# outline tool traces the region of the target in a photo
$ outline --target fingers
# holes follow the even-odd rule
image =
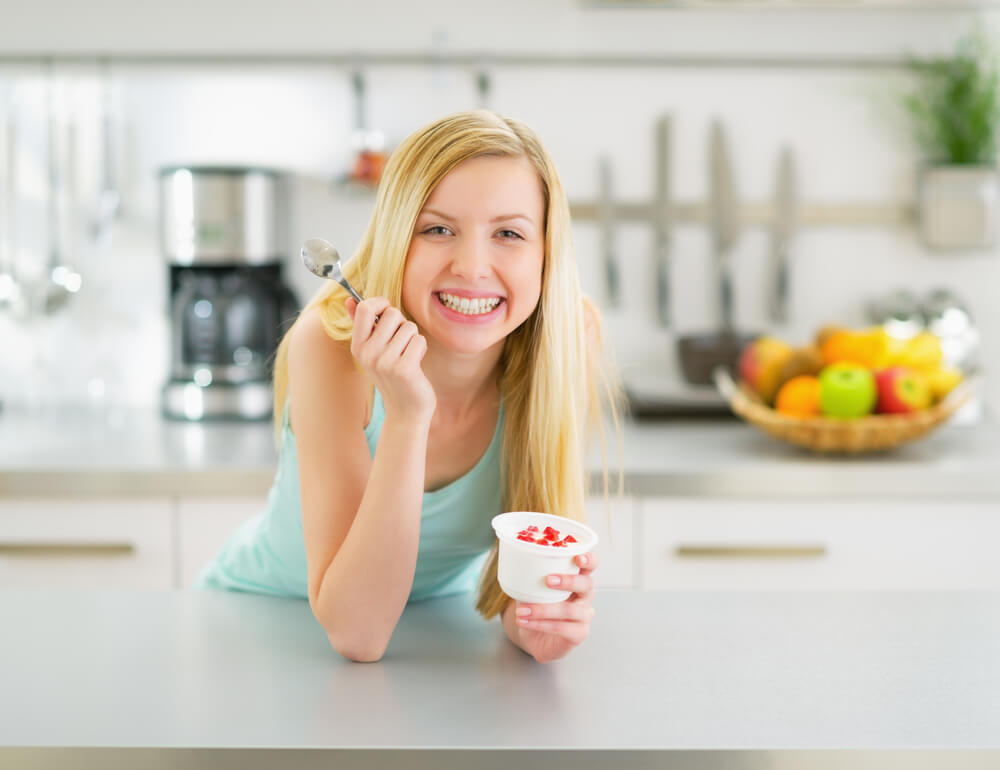
[[[546,576],[546,585],[551,588],[557,588],[563,590],[567,590],[580,595],[588,595],[594,592],[594,583],[592,578],[589,574],[581,572],[580,574],[570,575],[550,575]]]
[[[550,605],[524,604],[519,602],[515,611],[517,626],[523,629],[556,635],[577,644],[583,641],[589,633],[590,622],[596,612],[589,604],[566,602]]]
[[[599,563],[599,559],[595,553],[589,552],[590,553],[581,554],[576,557],[575,558],[576,563],[580,566],[582,574],[589,574],[596,570]]]
[[[354,312],[354,329],[351,341],[351,351],[355,358],[367,369],[376,371],[398,361],[412,338],[417,335],[418,330],[415,324],[406,320],[401,311],[389,305],[385,298],[372,298],[356,304]]]
[[[376,326],[376,320],[389,306],[388,300],[381,297],[374,297],[357,304],[353,299],[348,299],[345,303],[351,313],[351,303],[355,304],[352,316],[354,321],[352,340],[362,343],[368,340]]]
[[[345,306],[348,312],[351,319],[354,320],[356,312],[358,305],[357,301],[350,297],[345,298]]]

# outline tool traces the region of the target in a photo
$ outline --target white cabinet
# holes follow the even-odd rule
[[[174,573],[171,523],[171,504],[169,500],[106,500],[81,502],[5,499],[0,502],[0,587],[133,588],[170,589]]]
[[[586,500],[587,524],[597,533],[599,541],[594,553],[600,561],[594,575],[595,586],[599,588],[631,588],[636,586],[635,571],[633,527],[635,502],[633,498],[611,496],[607,501],[602,497],[591,497]]]
[[[882,502],[742,502],[695,499],[645,499],[640,502],[641,586],[652,589],[707,590],[789,590],[862,589],[887,590],[1000,589],[1000,559],[996,559],[996,543],[1000,541],[1000,503]]]
[[[191,588],[202,567],[210,561],[233,532],[245,521],[263,510],[266,504],[266,496],[239,498],[182,498],[177,503],[178,527],[179,588]]]

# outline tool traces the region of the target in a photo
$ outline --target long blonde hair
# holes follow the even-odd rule
[[[601,394],[607,396],[617,429],[618,384],[587,337],[601,339],[598,311],[581,294],[571,239],[569,206],[552,160],[534,133],[522,123],[482,109],[451,115],[416,131],[403,141],[388,160],[376,198],[375,209],[357,252],[346,264],[344,273],[363,296],[383,296],[395,307],[402,307],[402,281],[406,257],[417,218],[433,188],[462,161],[481,156],[525,157],[533,164],[542,183],[545,203],[545,239],[540,301],[530,317],[505,339],[499,385],[505,411],[502,460],[503,510],[543,511],[579,520],[584,519],[585,481],[584,457],[588,427],[601,427]],[[326,333],[335,340],[350,340],[353,325],[344,305],[345,291],[332,281],[320,289],[306,308],[317,307]],[[495,543],[482,571],[476,607],[486,619],[495,616],[511,601],[497,583],[497,547]],[[278,432],[287,394],[287,350],[290,334],[286,334],[277,351],[274,370],[275,427]],[[600,443],[605,457],[604,490],[609,489],[603,432]]]

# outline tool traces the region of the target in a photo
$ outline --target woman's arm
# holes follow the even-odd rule
[[[380,659],[409,597],[416,565],[428,433],[432,408],[398,408],[406,402],[406,390],[393,381],[380,388],[386,405],[386,416],[374,459],[370,457],[364,431],[371,381],[358,372],[352,351],[327,337],[316,311],[310,311],[297,326],[289,345],[289,389],[298,454],[303,525],[307,558],[310,606],[338,653],[360,662]],[[369,323],[370,348],[379,348],[382,360],[367,359],[368,367],[379,370],[378,379],[415,377],[423,353],[399,332],[410,331],[399,314],[383,301],[369,300],[356,321]],[[377,327],[373,317],[383,314]]]

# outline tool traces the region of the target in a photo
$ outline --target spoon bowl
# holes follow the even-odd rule
[[[359,303],[364,300],[344,276],[342,272],[339,253],[329,242],[319,238],[311,238],[304,242],[301,251],[301,256],[304,264],[308,270],[319,277],[336,281]]]

